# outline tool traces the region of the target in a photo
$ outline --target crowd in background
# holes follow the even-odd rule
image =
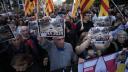
[[[115,52],[121,51],[121,55],[123,53],[128,53],[128,6],[126,5],[119,5],[119,9],[120,9],[123,15],[123,16],[119,13],[116,7],[112,6],[109,10],[109,16],[112,24],[110,28],[110,32],[111,36],[108,37],[112,40],[105,46],[106,48],[104,51],[96,50],[91,43],[91,36],[92,36],[89,32],[92,27],[94,27],[94,23],[96,18],[98,17],[99,7],[95,6],[92,7],[88,12],[83,15],[83,20],[82,22],[81,21],[81,17],[79,13],[78,13],[76,17],[72,18],[71,15],[70,17],[71,13],[69,10],[65,10],[64,8],[59,8],[55,13],[51,14],[51,17],[55,17],[59,15],[65,19],[65,37],[61,36],[58,37],[48,38],[41,37],[30,32],[28,25],[28,22],[33,20],[36,18],[32,17],[28,18],[30,20],[27,20],[27,17],[21,16],[23,15],[15,14],[15,13],[11,15],[5,14],[5,17],[4,15],[0,15],[0,26],[6,25],[10,25],[12,27],[11,29],[13,33],[15,36],[15,38],[5,42],[0,43],[0,72],[51,72],[63,72],[63,70],[66,72],[70,72],[71,68],[73,72],[77,72],[77,65],[89,59],[91,59],[95,58],[99,56],[111,54]],[[81,22],[82,24],[83,21],[83,27],[82,26]],[[41,18],[43,19],[43,15]]]

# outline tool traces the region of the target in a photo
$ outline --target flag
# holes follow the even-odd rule
[[[116,72],[125,72],[126,65],[122,63],[120,64],[119,64]]]
[[[100,0],[101,5],[100,3],[100,9],[99,16],[108,16],[109,3],[109,1],[107,0]]]
[[[53,2],[52,0],[46,0],[45,7],[45,12],[47,16],[50,16],[48,15],[54,11],[54,7]]]
[[[30,15],[32,13],[33,13],[35,6],[36,8],[37,0],[25,0],[25,7],[24,5],[25,16]]]
[[[90,9],[93,4],[95,0],[81,0],[80,5],[81,13],[85,13],[86,12]]]
[[[74,0],[72,11],[72,17],[75,17],[77,12],[78,6],[79,8],[80,0]]]
[[[91,60],[85,62],[84,65],[84,70],[83,68],[84,71],[82,72],[116,72],[116,64],[115,60],[116,60],[117,53],[114,53],[106,56],[102,56],[98,58]]]

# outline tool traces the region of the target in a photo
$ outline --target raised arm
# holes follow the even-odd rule
[[[76,48],[76,53],[78,54],[82,53],[85,49],[89,47],[91,40],[92,39],[88,37],[84,42],[77,46],[76,46],[75,50]]]

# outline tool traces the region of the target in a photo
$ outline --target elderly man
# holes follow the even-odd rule
[[[70,66],[76,62],[77,64],[77,57],[75,53],[73,51],[72,45],[69,43],[64,42],[64,37],[62,36],[58,36],[60,37],[53,37],[53,41],[49,41],[43,38],[41,38],[45,40],[40,40],[43,42],[41,44],[43,47],[44,48],[48,51],[48,53],[50,60],[50,71],[55,72],[59,72],[57,71],[62,72],[63,72],[63,70],[66,72],[70,72],[71,67]],[[74,72],[78,71],[76,70],[77,71],[72,71]]]
[[[43,49],[41,47],[38,43],[37,37],[30,34],[29,28],[26,26],[21,26],[21,28],[20,32],[23,38],[26,45],[30,50],[30,54],[32,54],[32,59],[33,63],[32,68],[32,72],[45,72],[43,71],[49,72],[48,69],[49,71],[48,63],[47,66],[45,62],[49,61],[46,59],[48,59],[48,55],[46,51]]]

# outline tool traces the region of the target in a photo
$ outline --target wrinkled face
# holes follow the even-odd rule
[[[123,35],[118,35],[117,38],[118,42],[123,43],[124,43],[127,37],[128,36],[121,34]]]
[[[28,38],[29,36],[29,30],[27,26],[22,26],[21,28],[21,32],[22,36]]]
[[[64,48],[64,37],[56,37],[53,39],[55,44],[57,47],[58,48]]]

